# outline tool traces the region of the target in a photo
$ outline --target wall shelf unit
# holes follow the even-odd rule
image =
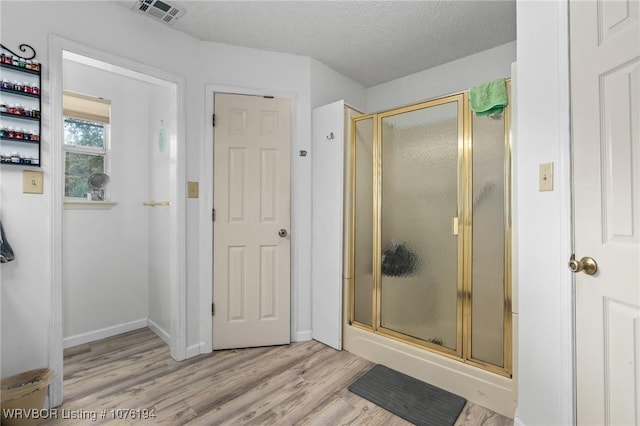
[[[0,61],[0,165],[30,167],[41,167],[41,65],[35,60],[36,52],[31,46],[24,44],[19,45],[21,54],[17,54],[0,43],[1,56]]]
[[[0,140],[3,141],[16,143],[21,144],[34,144],[38,145],[41,143],[38,141],[32,141],[28,140],[11,138],[5,137],[0,137]]]
[[[23,120],[29,120],[37,122],[41,121],[40,120],[40,118],[36,117],[27,116],[5,112],[0,112],[0,117],[15,118],[17,118]]]
[[[36,95],[31,93],[28,93],[11,89],[0,88],[0,92],[7,93],[22,97],[29,97],[33,98],[40,99],[40,94]],[[5,68],[3,65],[1,68]]]

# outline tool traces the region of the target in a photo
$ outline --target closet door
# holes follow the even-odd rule
[[[312,294],[312,338],[338,350],[342,350],[342,283],[343,191],[344,151],[344,100],[313,109],[312,170],[312,227],[311,250],[312,274],[311,278]]]

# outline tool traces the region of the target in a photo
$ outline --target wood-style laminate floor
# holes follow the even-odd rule
[[[281,346],[220,351],[179,362],[170,359],[168,347],[150,329],[141,329],[110,338],[66,349],[64,356],[64,404],[57,409],[58,419],[50,419],[45,425],[90,424],[127,425],[131,424],[204,425],[250,424],[257,425],[409,425],[406,421],[348,391],[347,386],[374,365],[370,362],[344,351],[340,352],[314,341]],[[467,403],[455,425],[512,426],[514,421],[477,405]],[[146,415],[143,409],[155,416],[146,420],[131,419],[132,415]]]

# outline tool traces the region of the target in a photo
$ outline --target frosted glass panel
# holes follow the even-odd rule
[[[505,240],[505,202],[504,193],[505,177],[504,173],[505,155],[505,145],[504,118],[498,119],[473,116],[473,194],[472,297],[472,358],[484,361],[499,366],[503,366],[503,337],[505,266],[504,248]]]
[[[355,217],[354,232],[355,236],[354,241],[354,321],[372,326],[373,284],[372,286],[373,231],[373,118],[368,118],[355,122],[355,174],[354,213]]]
[[[458,105],[456,101],[382,118],[382,232],[381,236],[382,266],[380,313],[382,327],[456,350],[457,340],[457,319],[458,241],[452,230],[452,219],[457,215],[458,133]]]

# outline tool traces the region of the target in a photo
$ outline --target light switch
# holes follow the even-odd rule
[[[198,198],[199,196],[199,183],[194,181],[188,181],[188,198]]]
[[[540,164],[539,169],[539,192],[548,191],[553,191],[553,163],[548,163]]]
[[[23,170],[23,193],[36,194],[43,194],[43,172],[39,171],[33,171]]]

